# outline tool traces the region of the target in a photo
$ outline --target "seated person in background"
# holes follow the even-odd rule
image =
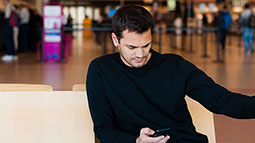
[[[214,113],[221,114],[236,118],[241,118],[250,119],[255,118],[255,97],[234,93],[217,84],[203,72],[195,66],[178,55],[172,54],[160,54],[151,49],[152,43],[153,19],[149,12],[141,6],[126,6],[117,10],[113,17],[112,24],[113,29],[112,38],[114,45],[119,48],[119,53],[102,56],[92,61],[89,67],[86,84],[87,86],[87,92],[90,110],[94,124],[95,135],[99,138],[101,143],[193,143],[207,143],[209,139],[204,135],[196,132],[184,97],[187,95],[200,103],[205,107]],[[164,128],[173,128],[169,135],[165,136],[152,137],[155,131],[155,130]]]

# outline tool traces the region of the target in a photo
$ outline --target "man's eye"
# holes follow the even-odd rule
[[[148,44],[144,46],[142,47],[145,48],[149,47],[150,44]]]
[[[130,49],[135,49],[135,47],[129,46],[127,47]]]

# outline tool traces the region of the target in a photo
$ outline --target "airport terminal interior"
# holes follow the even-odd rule
[[[217,9],[216,0],[187,0],[192,2],[194,7],[193,21],[190,27],[202,28],[202,16],[205,12],[207,18],[209,30],[197,29],[182,31],[165,29],[172,23],[173,28],[177,26],[174,21],[164,22],[171,19],[171,12],[169,15],[168,11],[175,7],[176,3],[172,6],[172,1],[162,0],[142,0],[137,4],[143,5],[149,10],[154,10],[153,2],[158,2],[156,6],[159,11],[159,15],[164,18],[158,21],[153,37],[153,42],[152,49],[163,54],[176,54],[180,55],[202,70],[216,82],[221,85],[234,92],[246,94],[251,96],[255,96],[255,53],[251,52],[245,55],[243,41],[238,23],[238,17],[242,11],[241,7],[250,0],[235,0],[231,1],[225,0],[232,15],[233,22],[226,39],[226,50],[222,51],[217,42],[217,33],[213,27],[213,10]],[[63,6],[63,13],[66,17],[71,14],[72,20],[72,27],[74,31],[69,32],[72,38],[71,52],[60,61],[49,62],[43,61],[38,50],[44,46],[39,42],[32,50],[17,52],[18,59],[10,61],[0,61],[0,83],[21,83],[44,84],[48,84],[53,86],[54,90],[71,90],[74,84],[84,84],[86,80],[86,75],[90,62],[97,57],[116,52],[118,52],[111,40],[111,31],[92,31],[85,29],[83,24],[85,15],[93,21],[100,19],[100,15],[106,6],[108,10],[107,15],[109,19],[117,8],[130,3],[135,4],[135,1],[118,0],[112,0],[112,5],[104,1],[98,7],[96,0],[90,3],[85,0],[75,1],[64,1],[59,1]],[[255,125],[254,120],[244,120],[234,119],[224,116],[214,114],[215,130],[217,143],[254,143],[255,139],[254,133]],[[4,46],[1,45],[1,56],[5,55]],[[184,0],[179,0],[182,8],[185,2]],[[92,24],[86,28],[93,28]],[[33,0],[26,2],[33,3]],[[163,29],[159,32],[159,27]],[[1,3],[0,8],[4,7]],[[14,2],[20,2],[17,0]]]

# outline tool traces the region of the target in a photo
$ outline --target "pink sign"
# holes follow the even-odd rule
[[[63,6],[50,3],[49,4],[45,4],[43,8],[43,24],[44,29],[43,36],[43,60],[47,62],[56,62],[61,61],[62,57],[61,59],[62,38],[62,34],[61,30],[62,22],[62,7]]]

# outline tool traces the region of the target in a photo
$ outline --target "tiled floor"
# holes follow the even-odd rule
[[[214,61],[217,59],[216,49],[217,49],[215,37],[213,33],[208,34],[208,58],[202,58],[204,48],[203,35],[195,35],[192,39],[193,46],[191,54],[190,49],[190,41],[189,37],[185,37],[184,44],[185,48],[182,51],[182,42],[180,36],[176,36],[172,39],[166,34],[163,35],[162,44],[162,53],[175,53],[181,55],[201,69],[211,77],[218,83],[225,87],[234,91],[254,95],[255,91],[255,54],[251,54],[247,56],[244,55],[243,44],[240,45],[240,39],[236,36],[232,36],[227,39],[227,46],[226,53],[220,58],[225,62],[218,63]],[[71,90],[72,86],[77,83],[85,83],[86,76],[88,65],[93,58],[103,55],[103,47],[95,43],[93,38],[83,38],[81,33],[74,33],[73,46],[73,54],[69,57],[67,62],[63,63],[40,63],[36,61],[36,54],[31,52],[19,55],[19,60],[16,62],[8,63],[0,62],[0,82],[5,83],[41,83],[53,85],[54,90]],[[232,119],[219,115],[215,115],[215,123],[217,143],[255,143],[255,120],[242,120]],[[111,53],[112,49],[112,43],[108,33],[107,42],[107,53]],[[158,50],[158,36],[155,34],[153,49]],[[176,48],[171,48],[171,41],[176,41]]]

